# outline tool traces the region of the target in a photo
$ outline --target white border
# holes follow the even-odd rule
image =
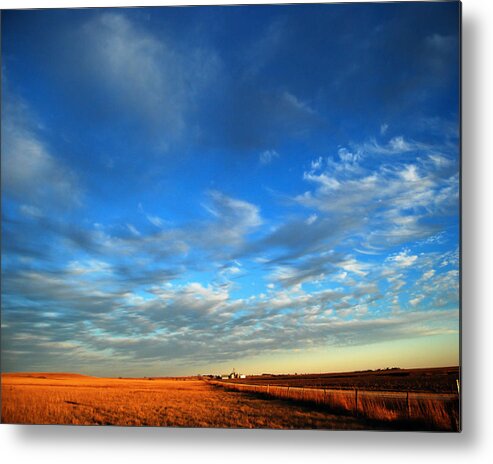
[[[492,106],[493,60],[493,3],[489,0],[463,0],[463,7],[463,317],[463,434],[445,434],[380,432],[306,432],[242,430],[107,428],[57,426],[49,427],[0,425],[0,458],[7,463],[62,463],[86,464],[94,462],[123,463],[176,462],[217,463],[223,461],[252,464],[262,462],[290,464],[306,464],[326,462],[337,464],[356,463],[372,464],[430,462],[448,463],[465,462],[469,464],[490,462],[493,453],[491,432],[493,420],[492,401],[492,320],[491,289],[493,274],[489,264],[493,256],[492,251],[493,149],[491,142],[493,123],[489,110]],[[96,0],[37,0],[0,0],[0,8],[82,7],[103,6],[144,6],[202,4],[230,4],[239,2],[217,0],[213,1]],[[284,3],[277,1],[245,1],[240,3]]]

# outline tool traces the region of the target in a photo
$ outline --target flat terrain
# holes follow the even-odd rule
[[[233,382],[253,384],[266,384],[282,386],[300,387],[346,389],[359,389],[366,390],[435,393],[457,393],[457,379],[459,379],[459,367],[449,367],[418,369],[389,369],[374,371],[366,371],[342,373],[287,375],[270,375],[250,376],[245,379],[227,380]]]
[[[128,379],[97,378],[70,374],[2,374],[2,423],[31,424],[70,424],[93,425],[146,426],[242,428],[307,429],[363,429],[374,428],[362,419],[336,415],[294,402],[264,398],[248,393],[227,391],[196,379]]]

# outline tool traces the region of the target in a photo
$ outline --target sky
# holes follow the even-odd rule
[[[201,7],[67,9],[2,11],[2,91],[1,128],[2,244],[1,371],[54,371],[113,376],[184,375],[237,371],[247,373],[307,373],[395,367],[425,367],[459,365],[459,120],[459,2]]]

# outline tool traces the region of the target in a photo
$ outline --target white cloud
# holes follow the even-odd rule
[[[382,145],[377,142],[375,138],[371,138],[369,141],[362,144],[356,144],[355,147],[361,153],[388,155],[399,155],[418,150],[429,150],[433,147],[425,144],[407,140],[402,136],[395,136],[389,140],[387,144]]]
[[[399,267],[408,267],[416,263],[418,256],[416,255],[411,255],[409,254],[409,250],[404,250],[399,253],[391,256],[387,259],[387,260],[394,263]]]
[[[212,217],[212,219],[203,223],[182,231],[187,241],[192,243],[200,249],[204,250],[216,251],[223,258],[227,258],[226,254],[228,249],[231,253],[233,249],[237,249],[245,243],[246,236],[256,230],[263,222],[260,213],[260,209],[254,204],[241,200],[230,197],[218,191],[213,190],[208,192],[208,201],[202,205]]]
[[[348,275],[348,272],[344,271],[341,272],[333,276],[332,279],[336,281],[340,281],[342,282],[346,280]]]
[[[160,148],[165,149],[172,142],[183,136],[188,118],[193,110],[194,102],[214,80],[220,66],[218,58],[213,51],[200,48],[181,50],[170,40],[159,39],[149,31],[140,28],[120,12],[104,12],[83,26],[79,39],[85,44],[80,62],[86,63],[84,70],[85,81],[93,81],[104,90],[104,96],[114,107],[134,116],[136,121],[143,124],[151,133]]]
[[[414,165],[407,165],[403,170],[399,172],[399,174],[402,178],[403,179],[408,182],[416,182],[420,180],[420,177],[417,172],[417,167]]]
[[[313,214],[309,216],[306,221],[306,224],[309,225],[313,224],[318,218],[318,216],[317,214]]]
[[[396,153],[400,153],[412,150],[413,149],[413,145],[404,140],[405,139],[401,136],[400,136],[392,138],[389,142],[389,145],[392,150]]]
[[[397,292],[398,292],[406,285],[406,281],[401,279],[397,279],[393,281],[392,280],[392,285],[391,287],[392,291]]]
[[[357,162],[361,160],[361,153],[354,153],[350,152],[347,148],[340,148],[338,151],[338,155],[340,159],[343,163],[353,163]]]
[[[308,104],[308,103],[303,101],[291,93],[287,91],[285,92],[284,92],[282,96],[284,101],[290,106],[299,111],[302,112],[310,114],[314,114],[315,112]]]
[[[423,295],[418,295],[420,296],[416,296],[416,297],[409,300],[409,303],[414,307],[418,305],[423,301],[424,297]]]
[[[162,218],[156,215],[152,215],[147,213],[144,209],[143,205],[139,201],[138,206],[138,208],[139,212],[143,214],[150,223],[156,227],[161,228],[162,228],[166,225],[166,221]]]
[[[226,307],[229,296],[228,290],[223,287],[205,286],[198,282],[191,282],[181,286],[167,286],[153,289],[152,293],[165,303],[163,307],[156,307],[153,316],[154,318],[165,317],[166,320],[170,320],[175,316],[178,320],[179,324],[180,315],[197,317],[201,314],[206,315],[210,315]],[[172,313],[164,316],[161,312]]]
[[[430,269],[432,270],[427,271],[423,274],[422,279],[423,280],[427,281],[428,280],[434,276],[436,271],[434,269]]]
[[[278,156],[280,156],[278,152],[274,150],[265,150],[260,154],[259,159],[260,163],[264,165],[269,164],[275,159],[280,157]]]
[[[368,265],[365,264],[357,261],[356,259],[352,258],[346,260],[339,263],[338,265],[343,269],[346,271],[351,272],[360,276],[366,276],[368,273]]]
[[[437,168],[446,168],[452,165],[452,161],[448,158],[441,154],[436,153],[432,153],[428,155],[429,159],[435,164]]]
[[[70,261],[67,266],[67,271],[72,274],[79,275],[91,274],[96,273],[105,273],[112,272],[112,267],[107,263],[103,261],[94,259],[90,259],[85,261]]]
[[[358,250],[371,250],[377,247],[380,251],[384,248],[415,240],[422,240],[437,233],[440,227],[439,223],[452,211],[457,211],[458,191],[458,179],[456,170],[447,165],[447,155],[437,155],[437,151],[433,148],[417,142],[409,142],[403,137],[394,137],[385,147],[379,146],[374,140],[370,145],[356,146],[356,150],[339,149],[337,159],[328,159],[324,170],[304,172],[303,179],[314,184],[314,188],[294,197],[294,201],[310,209],[316,210],[320,220],[329,216],[334,224],[351,214],[359,219],[353,231],[345,230],[346,238],[358,230],[367,230],[365,239],[358,238]],[[423,151],[423,156],[413,157],[413,163],[406,163],[400,160],[391,164],[376,161],[368,154],[404,154],[408,151],[418,150]],[[428,221],[430,217],[435,218],[433,222]]]
[[[311,170],[315,171],[321,168],[323,163],[322,157],[317,158],[319,159],[313,160],[311,162]]]
[[[133,236],[138,237],[142,236],[141,235],[141,234],[136,228],[136,227],[131,224],[128,224],[127,222],[126,226],[127,228]]]
[[[159,228],[161,228],[165,226],[166,225],[166,221],[160,217],[159,216],[151,215],[146,215],[146,217],[150,223]]]
[[[226,195],[218,191],[210,191],[209,196],[212,200],[212,204],[208,210],[216,217],[229,226],[249,229],[259,226],[262,222],[259,209],[258,207],[245,201],[226,196]]]
[[[226,266],[221,270],[221,274],[226,275],[236,275],[241,273],[242,271],[240,267],[236,266]]]
[[[38,218],[42,217],[42,212],[40,208],[30,205],[25,205],[25,204],[20,206],[20,210],[23,215],[30,217]]]
[[[12,98],[4,103],[5,107],[2,113],[2,130],[1,153],[2,170],[1,174],[3,191],[17,200],[25,204],[21,209],[24,214],[39,215],[46,208],[68,208],[80,206],[82,202],[82,192],[75,174],[60,158],[55,155],[46,140],[43,133],[39,128],[41,124],[37,120],[31,113],[26,103],[17,98]]]
[[[334,177],[330,177],[326,174],[321,174],[319,175],[305,172],[303,178],[306,180],[320,184],[321,187],[327,190],[334,190],[340,188],[340,182],[336,179]]]

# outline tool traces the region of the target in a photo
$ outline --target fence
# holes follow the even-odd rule
[[[323,388],[312,388],[238,383],[213,381],[212,384],[219,385],[227,389],[244,392],[264,394],[272,397],[312,403],[326,407],[332,411],[339,412],[381,421],[396,421],[417,422],[429,429],[458,431],[460,426],[459,415],[459,394],[444,394],[409,392],[374,391],[355,389],[350,390]]]

